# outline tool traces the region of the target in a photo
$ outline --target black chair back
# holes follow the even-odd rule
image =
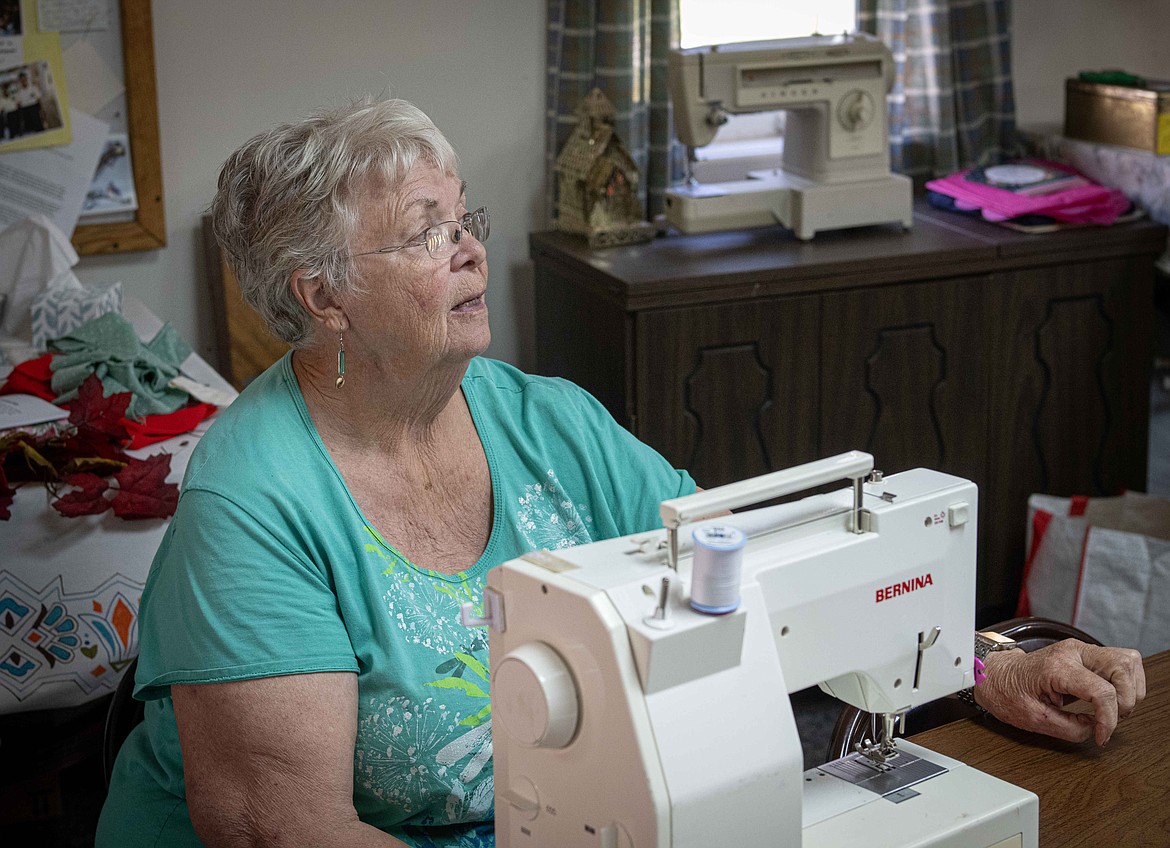
[[[102,757],[105,780],[108,788],[114,764],[120,747],[132,729],[144,719],[144,703],[133,698],[134,679],[138,661],[136,657],[127,668],[115,691],[107,713],[103,737]]]

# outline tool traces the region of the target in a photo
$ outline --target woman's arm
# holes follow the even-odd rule
[[[357,708],[357,679],[352,672],[330,672],[271,677],[225,683],[172,686],[172,695],[181,746],[189,812],[196,834],[210,848],[263,845],[404,846],[402,842],[358,820],[352,801]]]

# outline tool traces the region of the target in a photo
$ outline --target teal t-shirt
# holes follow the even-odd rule
[[[364,518],[312,425],[287,355],[251,384],[201,439],[188,468],[178,507],[153,563],[142,598],[136,695],[147,701],[146,721],[132,732],[119,756],[98,834],[98,846],[197,845],[186,807],[181,757],[169,686],[311,672],[349,671],[358,673],[357,738],[354,757],[354,805],[361,819],[413,845],[470,848],[494,845],[487,637],[484,628],[465,629],[458,620],[461,602],[480,604],[487,570],[531,550],[560,548],[658,527],[658,502],[695,491],[695,482],[617,424],[596,400],[568,381],[526,375],[509,365],[478,357],[471,362],[461,386],[489,464],[494,506],[490,538],[480,559],[464,572],[446,574],[415,567],[394,549],[392,527],[375,528]]]

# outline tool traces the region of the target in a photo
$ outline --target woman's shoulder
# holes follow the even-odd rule
[[[570,442],[591,443],[610,438],[620,427],[602,404],[585,390],[567,379],[529,374],[511,365],[499,361],[477,358],[469,368],[464,384],[464,393],[479,423],[492,425],[493,429],[507,433],[509,438],[518,438],[522,434],[539,434],[543,440],[555,434]]]
[[[465,388],[470,387],[477,393],[489,393],[523,395],[529,401],[550,400],[563,401],[569,398],[588,403],[593,398],[586,391],[570,381],[562,378],[530,374],[508,363],[484,357],[475,357],[470,363],[464,379]]]
[[[241,474],[270,474],[273,467],[297,464],[297,453],[312,447],[312,439],[307,430],[290,381],[292,377],[286,355],[253,380],[230,405],[212,423],[196,447],[184,481],[185,488],[198,482],[209,483],[221,477],[238,479]]]

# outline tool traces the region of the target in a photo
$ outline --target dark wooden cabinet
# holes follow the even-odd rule
[[[1029,235],[918,206],[912,231],[882,226],[821,234],[804,244],[778,228],[658,239],[648,244],[590,251],[581,239],[558,233],[534,233],[529,241],[536,271],[537,371],[571,379],[596,395],[618,420],[707,488],[856,448],[869,451],[886,474],[924,465],[974,480],[980,486],[979,622],[988,623],[1013,613],[1023,566],[1027,495],[1111,494],[1145,488],[1152,333],[1153,260],[1166,244],[1166,228],[1150,222]]]

